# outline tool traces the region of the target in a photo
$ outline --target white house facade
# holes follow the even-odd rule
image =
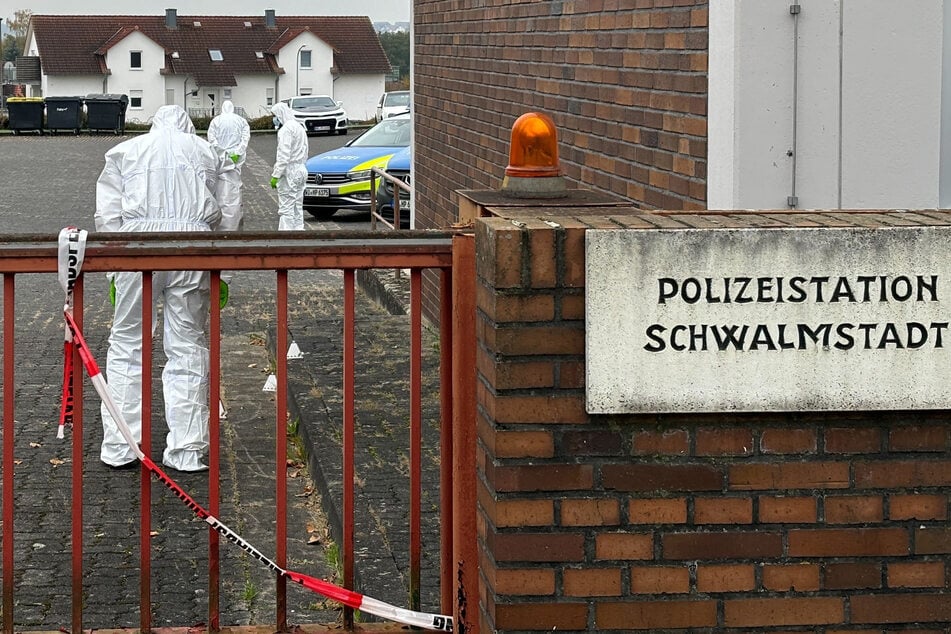
[[[180,16],[171,8],[163,16],[33,16],[27,36],[27,54],[41,58],[41,83],[30,86],[31,96],[85,96],[89,94],[123,94],[129,97],[126,120],[147,122],[158,107],[167,104],[182,104],[194,117],[215,114],[223,100],[229,100],[249,118],[266,116],[272,104],[298,94],[325,94],[344,104],[351,120],[368,120],[374,117],[375,104],[384,88],[389,65],[369,18],[325,16],[278,17],[270,9],[262,16]]]

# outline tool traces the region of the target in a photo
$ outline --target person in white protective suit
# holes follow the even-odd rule
[[[105,164],[97,183],[95,222],[97,231],[194,231],[235,230],[241,217],[224,218],[215,197],[223,171],[235,169],[233,161],[224,161],[209,143],[194,134],[194,126],[182,106],[169,105],[158,108],[148,133],[120,143],[105,153]],[[164,302],[163,345],[167,360],[162,376],[166,421],[169,429],[162,461],[166,466],[183,471],[200,471],[207,468],[202,459],[208,447],[208,423],[209,353],[204,333],[209,311],[210,274],[205,271],[169,271],[153,273],[153,304]],[[112,275],[115,311],[107,355],[106,376],[112,396],[137,441],[141,439],[141,404],[142,292],[140,272],[118,272]],[[106,407],[102,407],[103,437],[100,460],[111,466],[121,467],[135,462],[136,456],[123,439]]]
[[[221,106],[221,113],[213,118],[207,130],[207,139],[217,150],[234,163],[236,169],[224,171],[222,175],[224,179],[217,194],[218,200],[224,220],[235,217],[242,218],[241,209],[242,197],[241,193],[242,185],[241,172],[250,138],[250,126],[245,118],[235,113],[233,103],[226,99]]]
[[[289,106],[280,102],[271,107],[271,112],[280,124],[277,136],[276,158],[270,183],[272,188],[277,188],[279,203],[279,223],[278,230],[303,230],[303,194],[307,176],[307,172],[305,164],[309,150],[309,146],[306,132],[302,124],[296,120]]]

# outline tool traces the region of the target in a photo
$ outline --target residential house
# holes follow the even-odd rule
[[[183,16],[168,8],[165,16],[57,15],[33,15],[27,35],[26,55],[40,57],[42,82],[32,86],[33,95],[56,96],[82,96],[92,93],[126,94],[130,98],[126,119],[147,121],[161,104],[181,104],[193,114],[211,114],[227,98],[250,117],[263,116],[274,103],[297,94],[326,94],[343,103],[351,120],[372,119],[390,65],[368,16],[279,16],[271,9],[258,16]]]

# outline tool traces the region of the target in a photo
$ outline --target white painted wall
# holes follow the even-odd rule
[[[943,63],[949,29],[942,0],[917,0],[907,5],[885,0],[800,0],[801,11],[796,18],[789,11],[791,0],[710,0],[710,63],[708,205],[711,209],[756,208],[787,208],[787,198],[795,194],[800,208],[938,207],[942,173],[951,169],[951,161],[942,159],[942,121],[946,121],[944,136],[951,140],[951,100],[942,97],[942,79],[951,72],[951,65]],[[946,177],[945,195],[951,199],[951,177]]]
[[[83,97],[92,93],[101,93],[103,86],[103,77],[94,75],[84,76],[55,76],[51,77],[43,75],[43,87],[44,95],[49,96],[71,96]]]
[[[282,48],[277,57],[278,64],[286,71],[279,79],[279,90],[278,101],[292,97],[305,89],[309,89],[310,94],[325,94],[335,98],[333,76],[331,70],[333,63],[333,50],[327,43],[309,32],[304,32],[289,42]],[[301,50],[311,50],[311,69],[299,68],[299,54]]]
[[[374,75],[348,75],[337,78],[334,85],[335,100],[342,101],[350,121],[366,121],[374,119],[376,111],[376,105],[385,90],[385,77],[381,74]]]
[[[132,95],[131,91],[142,91],[142,106],[134,109],[130,104],[126,112],[126,120],[148,121],[160,106],[165,105],[164,79],[158,74],[165,66],[164,48],[138,31],[131,33],[109,49],[105,57],[105,62],[111,73],[106,80],[105,93]],[[130,51],[142,51],[142,64],[140,69],[130,68]]]
[[[942,107],[941,134],[941,156],[940,163],[942,167],[939,188],[939,206],[943,208],[951,207],[951,169],[947,169],[951,166],[951,107]],[[944,5],[943,25],[944,29],[944,44],[942,58],[942,104],[951,104],[951,3],[947,2]]]
[[[244,109],[248,117],[255,118],[270,115],[270,108],[267,104],[267,89],[276,89],[276,77],[268,75],[255,75],[253,76],[240,76],[236,77],[238,85],[232,88],[232,100],[233,104]]]

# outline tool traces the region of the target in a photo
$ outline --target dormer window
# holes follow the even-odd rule
[[[142,70],[142,51],[130,51],[130,68],[135,69]]]
[[[222,53],[220,49],[209,49],[209,53],[211,61],[215,61],[218,62],[223,61],[223,57]]]

